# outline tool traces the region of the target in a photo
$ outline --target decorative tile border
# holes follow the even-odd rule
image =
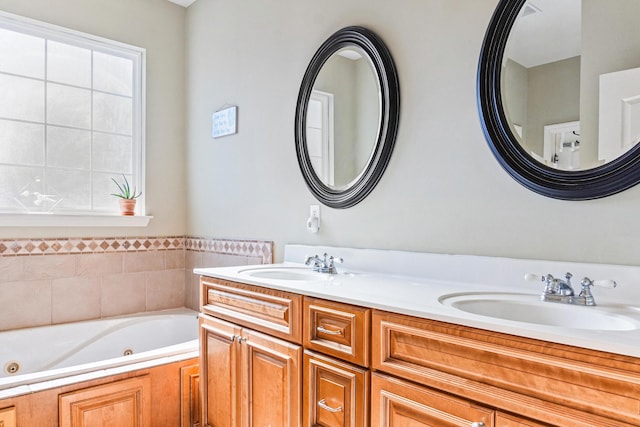
[[[205,252],[211,252],[242,256],[261,257],[263,264],[273,263],[273,242],[260,240],[237,240],[191,237],[185,237],[185,250]]]
[[[33,239],[0,240],[0,256],[50,255],[80,254],[103,253],[169,250],[177,250],[184,249],[184,236],[169,236],[167,237],[119,237],[97,238],[92,237],[78,238],[55,238]]]
[[[180,236],[169,236],[167,237],[120,237],[98,238],[91,237],[81,238],[57,238],[0,240],[0,256],[58,255],[153,251],[170,250],[187,250],[205,252],[212,252],[242,256],[260,257],[263,263],[271,263],[273,258],[273,241],[212,239]]]

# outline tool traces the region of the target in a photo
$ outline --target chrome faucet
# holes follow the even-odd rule
[[[337,268],[335,267],[335,263],[342,263],[344,259],[331,256],[324,252],[322,259],[317,255],[311,256],[307,256],[305,261],[305,265],[309,265],[313,262],[312,270],[323,273],[333,274],[337,274]]]
[[[568,272],[565,275],[565,280],[554,278],[550,273],[545,276],[540,276],[530,273],[525,275],[525,280],[546,282],[545,288],[541,296],[541,301],[556,302],[576,305],[593,306],[597,305],[591,291],[591,286],[597,286],[611,288],[615,288],[618,284],[612,280],[604,280],[594,281],[586,277],[580,282],[581,288],[580,293],[576,296],[571,283],[572,274]]]

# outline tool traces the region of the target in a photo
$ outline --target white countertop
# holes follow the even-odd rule
[[[640,307],[639,291],[640,269],[636,267],[608,265],[568,263],[534,260],[415,253],[409,252],[288,245],[285,254],[285,262],[280,264],[194,269],[195,274],[240,282],[398,313],[542,340],[632,356],[640,358]],[[598,307],[584,307],[568,306],[568,309],[597,310],[615,315],[622,310],[637,328],[628,330],[599,330],[596,324],[570,328],[506,320],[469,313],[441,303],[442,296],[459,293],[488,292],[529,295],[537,304],[544,284],[526,282],[522,277],[529,272],[540,274],[552,273],[559,278],[572,269],[576,277],[588,276],[593,279],[614,279],[620,284],[616,289],[593,288]],[[289,260],[305,259],[303,253],[314,255],[326,252],[345,259],[344,265],[338,265],[339,274],[308,273],[310,267]],[[309,277],[302,280],[285,280],[252,276],[251,271],[267,269],[297,269]],[[564,304],[540,302],[558,307]],[[394,274],[394,268],[407,274]]]

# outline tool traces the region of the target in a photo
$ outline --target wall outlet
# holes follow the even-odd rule
[[[320,228],[320,209],[319,205],[310,205],[310,214],[307,220],[307,228],[310,233],[317,233]]]

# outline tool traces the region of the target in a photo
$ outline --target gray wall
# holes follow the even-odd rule
[[[266,238],[275,240],[275,260],[281,259],[283,245],[289,242],[532,258],[640,264],[640,222],[634,219],[640,208],[640,186],[605,199],[580,202],[559,201],[539,196],[519,185],[500,167],[487,146],[479,123],[476,100],[477,61],[484,33],[498,0],[347,0],[343,1],[275,0],[268,2],[253,0],[199,0],[187,9],[187,83],[188,105],[187,148],[188,187],[187,233],[238,238]],[[402,96],[401,120],[396,148],[384,178],[366,200],[348,210],[322,208],[322,228],[317,235],[307,233],[305,226],[309,205],[317,202],[303,183],[294,152],[293,121],[298,90],[305,68],[318,46],[337,29],[350,25],[363,25],[377,32],[389,47],[398,67]],[[227,103],[239,106],[239,134],[213,141],[210,136],[210,113]]]
[[[580,120],[580,81],[577,77],[580,73],[580,57],[576,57],[534,67],[528,70],[527,124],[526,137],[530,147],[542,156],[544,149],[544,126],[548,125]],[[583,156],[581,144],[581,164],[588,164],[596,160],[587,156]],[[539,145],[533,147],[534,142]]]

